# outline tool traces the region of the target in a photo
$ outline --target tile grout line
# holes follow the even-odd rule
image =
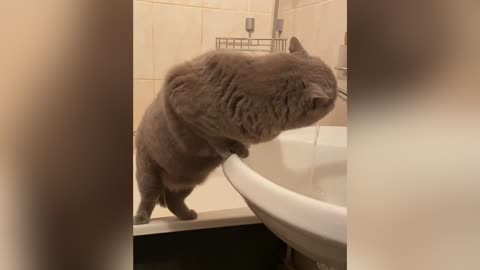
[[[155,7],[153,3],[152,5],[152,27],[151,25],[152,33],[152,54],[153,60],[152,58],[153,70],[153,76],[154,80],[156,79],[156,75],[155,70],[156,72],[155,65],[155,60],[156,52],[155,54],[156,49],[155,44],[155,18],[154,9]],[[157,91],[155,83],[155,80],[154,83],[154,97]]]
[[[140,81],[153,81],[158,79],[152,78],[146,78],[138,77],[134,77],[133,80]]]
[[[187,7],[198,8],[202,8],[212,10],[230,11],[233,12],[244,12],[253,14],[258,15],[271,15],[271,13],[267,12],[252,12],[247,9],[248,10],[237,10],[221,8],[207,7],[203,6],[203,0],[202,1],[202,6],[189,5],[181,4],[177,4],[165,3],[149,0],[134,0],[140,2],[153,3],[154,5],[171,6]],[[328,1],[330,0],[326,0],[324,1]]]
[[[283,12],[290,11],[306,7],[312,6],[318,4],[324,4],[329,2],[333,2],[335,0],[323,0],[321,1],[320,1],[308,4],[302,6],[294,7],[289,9],[279,10],[279,13]]]
[[[212,10],[223,11],[232,12],[236,12],[252,14],[257,15],[270,15],[273,13],[261,12],[251,12],[247,10],[238,10],[224,9],[216,8],[204,7],[205,9]]]
[[[203,50],[203,33],[204,17],[204,0],[202,0],[201,15],[201,27],[200,32],[201,30],[200,35],[200,52],[204,51]]]

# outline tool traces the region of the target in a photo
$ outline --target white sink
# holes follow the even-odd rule
[[[346,225],[347,220],[346,197],[346,157],[347,131],[345,127],[321,127],[317,141],[317,147],[313,145],[316,127],[310,127],[282,133],[276,140],[251,147],[249,157],[244,160],[235,155],[226,160],[223,166],[224,173],[234,187],[243,197],[251,209],[263,223],[288,244],[305,255],[318,262],[329,262],[340,268],[344,268],[346,264]],[[315,155],[314,177],[312,182],[312,162]]]

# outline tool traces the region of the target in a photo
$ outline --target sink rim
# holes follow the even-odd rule
[[[255,171],[241,159],[236,155],[232,155],[226,160],[222,166],[223,171],[226,177],[232,185],[244,198],[259,208],[285,223],[296,228],[333,241],[346,244],[346,231],[347,208],[342,206],[332,204],[312,198],[283,187],[264,177]],[[286,136],[280,136],[276,139],[283,142],[294,141],[306,141],[300,137],[291,134]],[[322,129],[339,131],[346,134],[346,127],[322,127]],[[312,215],[319,215],[320,212],[320,218],[312,219]],[[309,220],[309,222],[293,222],[299,220]],[[309,127],[302,130],[310,130],[316,127]],[[331,145],[328,143],[322,142],[323,145]],[[262,194],[262,196],[257,196],[254,194]]]

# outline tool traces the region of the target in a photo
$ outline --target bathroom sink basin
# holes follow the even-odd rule
[[[273,232],[292,247],[305,255],[318,262],[329,262],[342,268],[346,266],[346,225],[347,220],[346,197],[346,157],[347,131],[345,127],[320,127],[316,146],[314,146],[316,127],[308,127],[282,133],[278,138],[270,142],[250,147],[250,156],[243,160],[234,154],[223,163],[223,170],[226,176],[233,186],[242,196],[255,215]]]

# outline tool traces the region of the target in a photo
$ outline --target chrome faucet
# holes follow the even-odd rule
[[[337,79],[338,81],[343,80],[347,81],[347,67],[335,67],[335,70],[337,70]],[[338,97],[344,100],[345,101],[347,101],[348,97],[347,93],[347,89],[342,89],[344,88],[340,87],[337,86]],[[346,88],[346,83],[345,86]]]

